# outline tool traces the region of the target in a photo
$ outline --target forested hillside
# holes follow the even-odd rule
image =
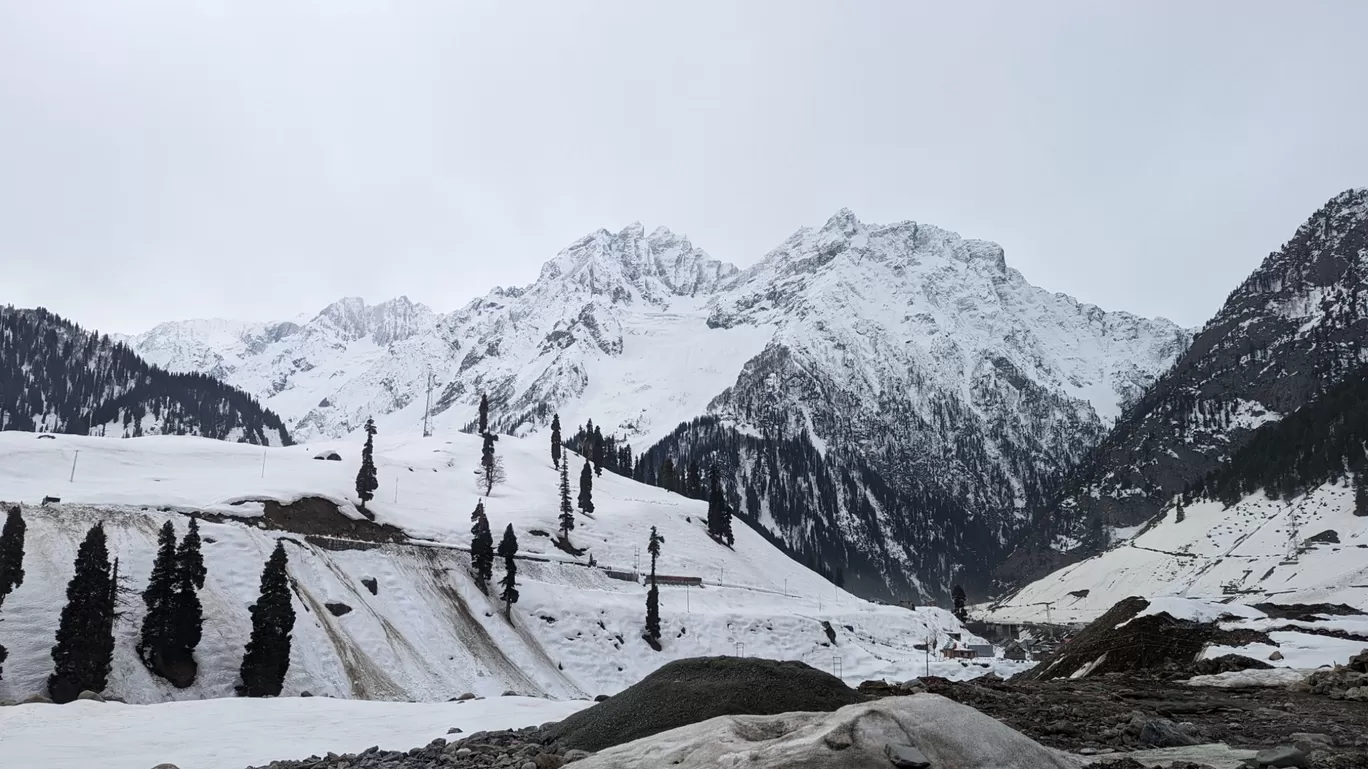
[[[288,445],[291,439],[280,418],[249,395],[204,374],[173,374],[146,363],[126,345],[81,327],[44,309],[21,309],[0,307],[0,429],[133,437],[148,434],[184,434],[265,445]]]

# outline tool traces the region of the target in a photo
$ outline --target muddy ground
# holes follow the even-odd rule
[[[1334,757],[1314,753],[1315,765],[1368,766],[1368,703],[1332,699],[1323,696],[1292,692],[1282,688],[1226,689],[1187,686],[1158,676],[1116,673],[1086,679],[1004,680],[991,677],[957,683],[939,678],[921,679],[925,689],[973,707],[1050,746],[1074,752],[1104,752],[1137,750],[1160,746],[1144,743],[1134,724],[1159,719],[1173,721],[1183,733],[1199,743],[1224,743],[1236,748],[1262,749],[1292,742],[1296,733],[1320,733],[1331,738]]]

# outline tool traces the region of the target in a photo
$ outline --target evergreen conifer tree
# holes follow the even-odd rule
[[[568,541],[569,532],[573,530],[575,526],[573,511],[570,495],[570,489],[568,477],[568,461],[560,467],[560,504],[559,521],[562,537]]]
[[[96,524],[88,532],[78,551],[75,562],[75,572],[67,587],[67,603],[61,613],[55,645],[51,653],[55,668],[48,680],[49,697],[59,704],[75,700],[81,691],[90,690],[99,693],[105,688],[111,667],[114,645],[113,628],[115,591],[116,587],[108,551],[106,534],[101,524]]]
[[[192,517],[189,523],[188,530],[177,551],[177,566],[173,613],[175,630],[174,643],[185,664],[193,660],[193,654],[202,637],[202,605],[197,592],[203,587],[207,573],[204,564],[197,520]]]
[[[650,585],[647,596],[646,623],[645,637],[652,642],[658,642],[661,635],[659,611],[658,588],[656,577],[656,566],[660,551],[660,546],[664,540],[653,525],[648,542],[648,552],[651,558],[651,568],[649,577]]]
[[[20,507],[16,505],[9,509],[3,528],[0,532],[0,606],[2,606],[7,595],[23,583],[25,574],[23,566],[26,526],[22,516]]]
[[[240,667],[241,684],[237,688],[239,695],[255,697],[279,695],[290,664],[291,635],[295,619],[287,570],[287,558],[282,541],[278,541],[275,549],[264,567],[260,583],[260,596],[250,609],[252,620],[252,630]]]
[[[725,498],[722,491],[718,467],[714,463],[710,468],[707,522],[707,531],[713,538],[721,540],[724,535]]]
[[[604,439],[599,427],[595,427],[591,437],[593,466],[595,476],[601,476],[604,460]]]
[[[374,493],[378,486],[378,481],[373,456],[373,438],[376,433],[376,428],[372,417],[368,419],[365,425],[366,439],[362,452],[362,463],[356,479],[356,490],[361,503],[360,507],[364,511],[366,503],[374,497]]]
[[[505,477],[501,459],[495,455],[494,444],[498,437],[491,433],[484,433],[483,440],[481,463],[476,472],[479,484],[484,488],[484,495],[489,495],[495,485],[502,483]]]
[[[15,588],[22,584],[24,579],[23,563],[25,534],[26,526],[18,506],[14,506],[8,511],[4,526],[0,533],[0,606],[3,606],[6,596]],[[3,677],[3,664],[7,656],[7,650],[0,644],[0,677]]]
[[[1368,517],[1368,466],[1365,466],[1358,474],[1357,478],[1356,493],[1355,515]],[[3,590],[3,585],[0,585],[0,590]]]
[[[482,393],[479,408],[479,416],[478,431],[480,435],[485,435],[489,432],[488,427],[488,402],[486,393]]]
[[[691,459],[688,464],[685,476],[684,489],[685,496],[697,499],[702,498],[703,494],[701,475],[699,468],[696,462]]]
[[[142,663],[155,673],[162,675],[168,661],[174,654],[175,636],[174,604],[177,581],[177,566],[176,537],[172,523],[168,520],[162,525],[158,539],[158,549],[148,584],[141,595],[147,608],[142,622],[139,640],[135,648]]]
[[[483,594],[488,595],[488,584],[492,577],[492,566],[495,554],[492,539],[492,534],[482,500],[480,500],[473,512],[471,518],[473,525],[471,531],[472,535],[471,554],[472,567],[476,584]]]
[[[518,548],[518,544],[511,523],[506,528],[498,549],[499,556],[504,557],[505,575],[500,584],[502,591],[500,597],[505,603],[505,618],[511,621],[511,606],[519,600],[519,593],[516,586],[516,567],[515,558]]]
[[[965,592],[961,586],[957,584],[952,588],[952,596],[954,608],[953,614],[962,622],[968,619],[966,604],[967,597]]]
[[[1179,499],[1176,506],[1175,522],[1180,523],[1185,520],[1185,511],[1183,503],[1181,499]]]
[[[593,474],[588,460],[586,460],[580,474],[579,484],[578,505],[580,509],[587,513],[592,515],[595,508],[592,499]]]
[[[558,414],[553,414],[553,419],[551,425],[551,453],[553,461],[553,466],[560,468],[562,449],[561,425]]]
[[[673,462],[671,458],[667,456],[663,461],[660,469],[658,486],[669,491],[674,491],[676,487],[675,475]]]

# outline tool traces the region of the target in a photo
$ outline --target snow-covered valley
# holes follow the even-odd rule
[[[556,475],[544,440],[504,437],[498,445],[510,479],[484,501],[494,530],[512,523],[520,543],[520,599],[507,623],[498,602],[480,594],[468,572],[469,515],[479,497],[471,471],[478,464],[479,439],[462,433],[446,438],[377,438],[380,491],[369,507],[379,523],[400,527],[412,541],[379,542],[266,528],[263,500],[293,501],[311,496],[337,501],[339,522],[367,526],[349,501],[359,446],[347,441],[268,449],[188,437],[109,439],[0,433],[0,499],[21,503],[28,526],[27,579],[5,602],[0,636],[10,652],[0,684],[0,698],[19,700],[44,690],[52,639],[77,543],[91,524],[104,521],[126,585],[109,693],[135,703],[231,696],[262,564],[279,536],[287,539],[297,618],[285,693],[352,698],[441,701],[468,692],[491,697],[508,691],[558,699],[579,699],[616,692],[673,658],[738,654],[800,660],[854,682],[872,678],[903,679],[926,673],[925,656],[914,644],[944,644],[948,634],[963,629],[949,612],[931,607],[912,610],[861,601],[792,561],[740,522],[734,549],[715,543],[704,531],[705,504],[607,473],[596,481],[594,518],[581,515],[570,540],[588,552],[576,559],[555,548],[547,535],[556,530]],[[180,531],[192,511],[207,516],[201,523],[208,577],[202,596],[206,620],[196,684],[181,691],[149,674],[132,650],[143,607],[137,594],[148,577],[159,525],[170,518]],[[641,638],[646,588],[627,575],[647,570],[645,543],[652,525],[665,537],[660,573],[700,578],[697,587],[662,586],[663,652],[652,651]],[[931,659],[932,672],[955,676],[980,674],[984,668]],[[342,462],[313,459],[323,449],[341,452]],[[60,506],[36,505],[45,496],[61,496]],[[343,604],[351,610],[336,617],[326,604]],[[373,594],[362,581],[376,580]]]

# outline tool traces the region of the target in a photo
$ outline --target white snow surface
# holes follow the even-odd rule
[[[583,769],[633,769],[669,766],[684,769],[708,769],[745,766],[751,769],[787,769],[791,767],[822,767],[826,769],[858,769],[891,765],[883,750],[887,744],[915,745],[934,766],[961,769],[1073,769],[1084,764],[1081,759],[1042,745],[981,712],[936,694],[921,694],[847,706],[831,713],[793,713],[770,716],[725,716],[682,727],[604,750],[576,764]]]
[[[1272,603],[1345,603],[1368,611],[1368,518],[1353,516],[1354,492],[1348,485],[1330,482],[1288,502],[1270,499],[1258,491],[1227,509],[1220,501],[1204,500],[1187,506],[1185,521],[1178,523],[1172,511],[1137,535],[1096,556],[1053,572],[983,611],[992,620],[1038,622],[1047,620],[1045,602],[1051,603],[1049,617],[1056,622],[1087,623],[1127,596],[1138,595],[1173,608],[1209,606],[1211,611],[1241,612],[1240,604]],[[1330,529],[1336,532],[1340,543],[1305,543],[1308,538]],[[1087,589],[1086,598],[1069,595]]]
[[[64,705],[32,704],[0,708],[0,767],[7,769],[72,769],[77,766],[104,769],[146,769],[167,762],[186,769],[237,769],[332,752],[355,753],[376,745],[385,750],[407,750],[446,736],[449,727],[460,727],[464,733],[522,727],[562,719],[593,702],[561,702],[519,697],[444,703],[403,703],[284,697],[273,699],[222,699],[142,705],[80,701]]]
[[[1209,675],[1195,676],[1186,681],[1187,685],[1220,688],[1238,688],[1283,687],[1303,680],[1314,671],[1309,669],[1280,668],[1270,669],[1249,669]]]
[[[511,523],[524,555],[545,560],[518,560],[521,597],[507,623],[500,603],[481,595],[468,574],[469,517],[479,497],[471,473],[478,463],[480,439],[460,433],[429,438],[376,436],[379,491],[369,507],[380,522],[398,526],[423,543],[357,546],[257,527],[263,501],[318,496],[341,502],[340,514],[352,519],[359,441],[330,441],[266,449],[191,437],[99,438],[0,432],[0,500],[23,502],[28,529],[25,582],[7,598],[0,623],[0,639],[9,649],[0,698],[17,700],[42,691],[51,668],[49,653],[77,545],[93,522],[104,521],[128,591],[117,628],[115,660],[107,693],[138,703],[231,696],[250,623],[247,608],[256,598],[261,567],[278,538],[286,539],[297,617],[285,695],[309,692],[340,698],[441,701],[468,691],[493,697],[507,690],[559,699],[579,699],[619,691],[671,659],[732,653],[795,660],[840,673],[849,684],[876,678],[901,680],[928,673],[924,653],[912,647],[929,639],[936,650],[963,628],[948,611],[932,608],[910,610],[861,601],[786,557],[738,520],[734,550],[716,543],[704,533],[705,504],[607,473],[595,481],[595,518],[579,515],[571,542],[589,551],[574,559],[533,530],[555,534],[558,484],[545,439],[502,438],[497,445],[510,479],[484,501],[496,538]],[[230,512],[243,517],[201,522],[208,579],[201,595],[206,618],[196,683],[181,691],[150,675],[132,652],[144,609],[138,596],[150,572],[158,528],[168,519],[182,535],[191,511]],[[703,587],[660,587],[664,652],[652,652],[642,640],[645,586],[609,577],[605,569],[646,571],[645,543],[652,525],[665,537],[660,573],[701,578]],[[933,658],[929,673],[960,678],[1017,668],[1002,661],[965,665]],[[354,610],[336,618],[323,605],[343,602]],[[342,462],[312,459],[324,448],[339,451]],[[368,576],[379,582],[376,596],[360,584]],[[59,506],[36,506],[47,495],[63,498]],[[830,644],[821,622],[829,621],[838,639]]]

